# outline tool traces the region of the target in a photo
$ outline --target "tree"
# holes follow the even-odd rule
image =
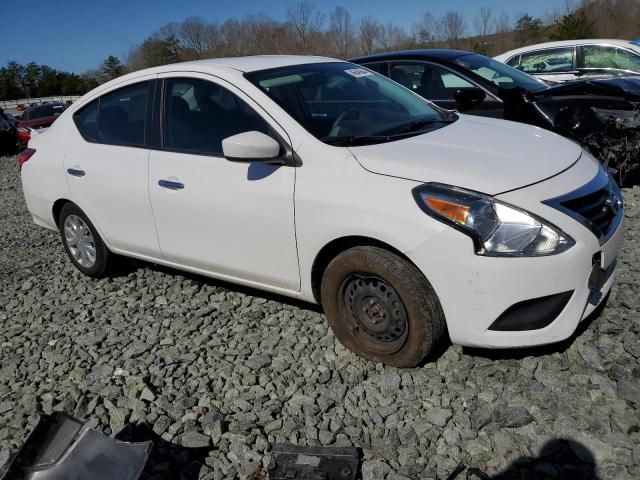
[[[183,46],[192,53],[193,58],[203,58],[214,49],[219,40],[219,29],[214,25],[206,22],[200,17],[189,17],[180,24],[178,31],[178,35],[172,35],[179,38]]]
[[[376,20],[369,16],[362,18],[359,29],[360,42],[361,50],[363,55],[371,55],[378,47],[381,34],[381,25]]]
[[[414,24],[413,30],[414,40],[418,46],[424,47],[431,43],[436,39],[437,31],[437,23],[430,12],[425,13],[420,21]]]
[[[535,43],[540,39],[542,31],[543,23],[541,19],[533,17],[528,14],[522,14],[516,21],[514,30],[517,42],[521,45]]]
[[[318,11],[313,3],[305,1],[296,4],[288,9],[287,14],[287,18],[297,36],[298,43],[302,48],[304,52],[308,51],[310,38],[321,30],[324,20],[324,16]]]
[[[560,20],[556,21],[554,34],[552,36],[552,40],[566,40],[577,39],[594,38],[596,35],[593,21],[587,17],[584,11],[580,10],[562,16]]]
[[[482,7],[479,11],[478,15],[475,17],[473,22],[476,35],[477,35],[484,41],[486,41],[486,38],[494,32],[495,21],[494,21],[492,9],[487,7]]]
[[[354,42],[354,28],[351,19],[350,13],[344,8],[338,5],[331,14],[330,17],[330,27],[328,33],[328,35],[331,39],[338,57],[347,58],[352,50],[352,46]]]
[[[124,67],[118,57],[113,55],[109,55],[105,60],[102,67],[102,72],[106,81],[111,80],[120,76],[124,73]]]
[[[440,30],[443,38],[447,43],[450,48],[458,48],[465,31],[465,23],[463,15],[459,12],[447,11],[440,20]]]

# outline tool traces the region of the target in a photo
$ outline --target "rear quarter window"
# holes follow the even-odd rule
[[[93,142],[97,141],[97,117],[99,102],[100,101],[96,100],[87,105],[73,115],[74,121],[80,133],[84,139]]]

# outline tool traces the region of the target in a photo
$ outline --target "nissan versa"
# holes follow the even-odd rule
[[[19,156],[24,194],[35,223],[58,231],[71,260],[81,272],[97,278],[106,275],[116,255],[133,257],[322,304],[335,335],[351,350],[369,359],[403,367],[418,365],[446,331],[455,344],[493,348],[540,345],[565,339],[605,299],[613,281],[617,253],[623,237],[623,207],[619,189],[599,163],[576,144],[546,130],[521,124],[460,114],[441,109],[391,80],[353,64],[320,57],[267,56],[190,62],[138,71],[102,85],[73,104]]]

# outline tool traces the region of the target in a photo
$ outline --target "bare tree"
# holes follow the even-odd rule
[[[296,4],[288,9],[287,14],[287,19],[293,28],[296,34],[303,51],[307,51],[309,41],[312,36],[320,31],[324,22],[324,15],[318,11],[313,3],[305,1]]]
[[[337,55],[342,58],[347,58],[352,50],[352,46],[354,42],[354,28],[351,19],[350,13],[344,8],[340,6],[337,6],[330,16],[330,28],[327,34],[334,44]]]
[[[495,22],[491,8],[487,7],[482,7],[479,11],[478,15],[473,20],[474,25],[475,33],[479,36],[484,40],[490,35],[494,32]]]
[[[458,12],[449,11],[444,14],[439,23],[442,36],[450,48],[458,48],[465,31],[465,21],[462,13]]]
[[[360,43],[362,54],[369,55],[373,53],[378,47],[381,35],[381,26],[375,19],[370,16],[362,18],[359,29]]]
[[[403,28],[389,22],[387,24],[380,27],[380,47],[384,50],[390,51],[391,50],[397,50],[407,48],[411,42],[409,37]]]
[[[414,24],[413,29],[414,42],[419,46],[425,46],[435,41],[437,33],[437,22],[430,12],[425,13],[420,21]]]
[[[219,39],[219,30],[215,25],[206,22],[200,17],[189,17],[182,22],[179,27],[178,36],[183,46],[193,52],[195,58],[203,58],[213,50]]]

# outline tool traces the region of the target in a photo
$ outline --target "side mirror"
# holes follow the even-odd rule
[[[485,91],[479,88],[473,87],[475,88],[468,88],[458,89],[455,93],[455,98],[457,109],[462,112],[470,110],[479,105],[483,103],[486,97]]]
[[[252,163],[256,162],[269,163],[277,161],[281,148],[280,144],[273,138],[263,133],[256,131],[248,131],[228,137],[222,140],[222,145],[223,153],[226,159],[233,162]]]

